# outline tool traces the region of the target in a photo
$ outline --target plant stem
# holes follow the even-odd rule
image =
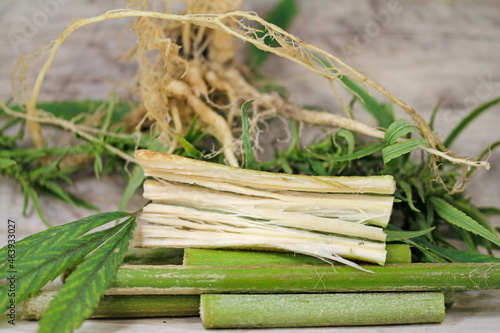
[[[189,206],[199,209],[235,212],[252,216],[266,215],[269,210],[275,210],[299,213],[322,217],[334,218],[345,221],[359,222],[386,227],[391,216],[393,205],[393,197],[384,195],[356,194],[344,194],[316,193],[292,191],[256,191],[245,193],[234,193],[231,188],[225,188],[213,190],[204,187],[147,180],[144,184],[144,197],[154,203],[165,203],[177,205]],[[175,177],[167,181],[177,181]]]
[[[409,244],[386,244],[386,248],[387,252],[386,257],[386,264],[411,264],[411,250]]]
[[[191,266],[242,266],[255,265],[259,266],[264,265],[330,265],[323,260],[313,257],[300,254],[281,252],[274,252],[254,251],[232,250],[204,249],[189,248],[184,250],[184,265]],[[405,263],[411,263],[410,247],[406,244],[389,244],[386,246],[387,254],[386,264]]]
[[[186,183],[199,185],[216,190],[228,190],[232,192],[252,195],[253,191],[259,190],[264,191],[306,192],[327,193],[344,193],[357,194],[362,193],[393,194],[395,190],[395,183],[392,176],[348,177],[329,177],[279,174],[238,168],[186,158],[181,156],[161,153],[145,150],[137,150],[135,156],[144,169],[146,177],[148,176]]]
[[[401,264],[369,267],[373,273],[364,272],[352,267],[338,265],[334,267],[316,266],[246,266],[234,267],[212,266],[141,266],[125,265],[119,268],[115,279],[108,290],[108,294],[189,294],[212,293],[296,293],[390,291],[431,291],[454,290],[487,290],[500,289],[500,264],[468,264]]]
[[[159,296],[151,295],[146,296],[140,295],[121,295],[119,296],[104,296],[90,318],[134,318],[157,317],[174,317],[195,316],[199,315],[199,295],[163,295]],[[43,291],[28,299],[23,304],[23,319],[32,320],[39,320],[47,309],[50,303],[58,291]]]
[[[375,325],[425,323],[438,323],[443,321],[445,313],[444,298],[443,294],[439,292],[407,292],[403,293],[355,293],[333,294],[300,294],[268,295],[227,295],[213,294],[201,295],[200,315],[205,328],[250,328],[283,327],[345,326],[362,325]]]
[[[162,248],[154,249],[134,248],[130,248],[125,256],[123,263],[125,264],[136,265],[182,265],[183,261],[183,256],[184,250],[177,248]]]
[[[453,290],[446,290],[444,291],[443,292],[445,305],[447,308],[452,306],[454,304],[455,300],[455,291]]]

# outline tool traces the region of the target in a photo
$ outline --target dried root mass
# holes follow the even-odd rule
[[[240,140],[236,139],[239,129],[239,107],[245,100],[254,99],[254,114],[250,132],[256,150],[260,149],[258,123],[268,118],[280,115],[307,123],[346,128],[369,136],[383,138],[384,132],[348,118],[329,113],[304,110],[291,104],[274,93],[261,93],[250,83],[234,56],[236,39],[252,44],[260,49],[277,55],[302,66],[333,83],[343,84],[338,76],[346,76],[364,87],[374,89],[405,110],[419,127],[430,147],[419,147],[433,155],[433,167],[438,178],[437,162],[440,157],[465,166],[490,168],[488,163],[460,157],[448,151],[416,111],[383,88],[336,57],[312,45],[307,44],[295,36],[264,20],[254,13],[238,11],[242,1],[188,1],[186,15],[178,15],[148,11],[148,1],[132,1],[127,9],[114,10],[92,18],[76,20],[68,26],[61,36],[50,45],[50,53],[37,78],[30,96],[26,79],[27,64],[22,60],[18,66],[18,77],[23,90],[19,95],[24,97],[27,107],[29,131],[36,146],[41,147],[45,142],[40,125],[39,113],[36,106],[41,86],[59,48],[65,40],[76,30],[87,25],[111,19],[138,17],[132,27],[138,35],[138,45],[127,55],[128,59],[137,61],[139,65],[136,86],[131,92],[141,103],[125,120],[126,125],[140,129],[147,124],[172,153],[179,144],[178,135],[183,135],[195,117],[201,122],[204,130],[210,132],[219,142],[218,151],[224,153],[227,164],[238,167],[242,148]],[[275,41],[276,46],[267,45],[261,32],[265,32],[265,36]]]

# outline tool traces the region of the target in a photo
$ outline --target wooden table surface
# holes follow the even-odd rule
[[[437,118],[437,130],[443,137],[475,106],[500,95],[500,3],[496,1],[398,1],[364,0],[352,1],[298,0],[301,10],[290,31],[309,43],[320,47],[337,55],[375,80],[428,118],[437,101],[442,100],[442,108]],[[135,42],[132,32],[119,37],[129,20],[116,20],[90,26],[72,35],[61,49],[42,89],[41,100],[105,98],[115,81],[125,81],[134,75],[135,67],[120,63],[114,64],[113,59]],[[123,1],[44,0],[37,2],[26,0],[3,0],[0,4],[0,100],[11,96],[10,75],[20,52],[31,52],[58,36],[72,18],[93,16],[110,9],[123,8]],[[447,313],[444,324],[357,328],[322,328],[301,330],[311,332],[421,332],[425,331],[454,332],[459,331],[492,332],[499,330],[500,292],[466,292],[457,294],[457,302]],[[285,85],[299,104],[323,107],[340,113],[341,109],[327,82],[305,73],[303,69],[277,58],[270,58],[264,70]],[[199,332],[204,331],[198,318],[176,319],[159,318],[139,320],[95,320],[86,322],[79,332],[139,332],[148,331]],[[19,222],[18,238],[44,229],[31,206],[27,217],[22,216],[22,192],[16,182],[0,178],[0,220],[5,221],[10,218]],[[457,153],[474,156],[489,144],[500,140],[500,106],[480,118],[454,146]],[[97,181],[90,176],[77,180],[74,191],[105,210],[116,209],[124,186],[120,178],[111,176]],[[482,171],[466,188],[475,202],[485,206],[500,204],[500,158],[498,153],[490,157],[491,171]],[[46,209],[47,219],[57,225],[88,215],[88,211],[67,207],[47,197],[41,197],[41,203]],[[37,323],[18,321],[14,330],[1,316],[0,329],[12,332],[35,332]],[[245,8],[264,15],[276,1],[255,0],[246,2]],[[6,221],[0,223],[0,247],[6,244]],[[259,330],[259,332],[290,332],[299,330]],[[133,200],[133,205],[139,205],[143,200],[137,195]],[[500,225],[497,218],[493,223]]]

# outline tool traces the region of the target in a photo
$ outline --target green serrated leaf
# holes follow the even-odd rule
[[[279,155],[279,159],[281,166],[281,168],[284,170],[282,171],[289,174],[293,174],[293,171],[288,162],[286,157],[282,154]]]
[[[387,230],[383,231],[387,234],[386,242],[399,241],[406,240],[422,236],[427,234],[431,232],[436,228],[432,227],[431,228],[415,231],[409,231],[391,230]]]
[[[352,132],[345,129],[340,129],[335,133],[335,137],[339,137],[344,138],[347,142],[348,146],[347,155],[351,155],[354,153],[355,145],[355,140],[354,136]]]
[[[100,208],[70,193],[68,193],[68,194],[73,202],[76,206],[85,208],[92,211],[99,211],[100,209]]]
[[[119,266],[122,262],[129,246],[129,243],[133,236],[133,232],[136,226],[136,222],[135,218],[131,218],[119,225],[120,229],[101,246],[97,249],[80,264],[76,270],[70,274],[65,283],[51,303],[49,307],[40,321],[39,333],[69,333],[74,329],[80,327],[84,320],[89,317],[97,306],[100,300],[114,277]]]
[[[490,233],[495,234],[495,231],[492,225],[488,219],[477,209],[469,204],[459,201],[455,201],[454,205],[455,203],[456,208],[460,210],[472,218],[476,221],[481,225],[487,229]]]
[[[386,142],[378,142],[378,143],[364,147],[364,148],[357,151],[350,155],[338,156],[323,156],[310,151],[308,152],[315,157],[329,162],[340,162],[354,160],[370,155],[376,152],[386,146]]]
[[[104,242],[117,231],[112,228],[110,229],[97,232],[74,239],[68,238],[54,247],[52,238],[47,239],[40,243],[36,254],[28,257],[24,256],[22,260],[17,256],[13,265],[15,280],[15,299],[17,304],[29,296],[39,291],[45,284],[54,279],[67,269],[75,265],[83,259],[86,255]],[[10,301],[7,291],[10,285],[6,284],[0,288],[0,307],[5,308]]]
[[[115,93],[111,94],[110,99],[108,103],[108,107],[104,120],[101,130],[101,141],[102,141],[111,123],[115,105]]]
[[[99,178],[103,170],[103,164],[101,156],[99,151],[97,150],[93,152],[94,158],[94,170],[96,178]]]
[[[10,159],[6,158],[0,158],[0,170],[4,169],[17,164],[15,160]]]
[[[494,207],[479,207],[478,210],[483,214],[488,216],[493,215],[497,216],[500,215],[500,208]]]
[[[420,133],[420,129],[409,121],[405,119],[399,119],[391,124],[387,130],[386,130],[384,138],[389,145],[395,144],[399,138],[404,136],[410,133]]]
[[[472,121],[478,117],[484,112],[493,108],[491,107],[499,103],[500,103],[500,97],[498,97],[481,105],[475,109],[467,116],[455,127],[444,141],[444,145],[449,149],[453,143],[459,135]]]
[[[396,143],[390,146],[388,146],[382,149],[383,158],[384,164],[385,164],[394,159],[402,155],[409,153],[415,149],[420,146],[428,147],[429,146],[428,142],[424,139],[413,139],[411,140],[407,140],[403,142]]]
[[[383,128],[387,128],[394,120],[394,111],[389,107],[382,105],[362,87],[356,83],[346,76],[340,76],[339,79],[345,86],[349,92],[359,99],[362,105],[377,121],[379,126]],[[320,60],[323,65],[330,67],[329,63],[323,60]]]
[[[415,188],[420,199],[423,203],[425,203],[425,199],[424,188],[422,181],[416,178],[410,178],[409,181],[410,185],[411,185]]]
[[[52,181],[49,181],[44,183],[44,190],[45,190],[54,195],[63,201],[69,204],[75,205],[74,201],[72,199],[69,195],[60,185]]]
[[[192,120],[187,132],[186,135],[187,140],[191,141],[191,138],[196,135],[195,134],[197,131],[196,127],[197,119],[197,115],[195,115]]]
[[[24,194],[25,198],[25,202],[23,211],[23,215],[25,212],[27,204],[27,200],[28,196],[30,198],[37,213],[43,223],[48,227],[52,227],[52,225],[46,221],[39,200],[38,196],[36,192],[33,187],[30,186],[26,181],[21,178],[20,180],[19,178]]]
[[[281,0],[266,18],[267,22],[274,24],[286,30],[291,23],[298,12],[299,9],[295,0]],[[257,69],[262,66],[269,56],[268,52],[259,49],[253,45],[250,45],[248,51],[249,62],[253,68]],[[267,38],[263,41],[269,46],[276,47],[278,43],[270,38]],[[265,36],[265,31],[261,31],[257,33],[257,38],[261,38]]]
[[[126,217],[130,217],[131,213],[121,212],[109,212],[107,213],[103,213],[95,214],[61,226],[54,227],[49,229],[29,236],[16,242],[16,260],[20,261],[38,251],[44,251],[43,242],[49,240],[49,246],[54,246],[69,239],[74,239],[86,233],[91,230],[109,222]],[[3,276],[7,269],[9,262],[7,261],[8,245],[0,249],[0,260],[2,260],[0,264],[0,276]]]
[[[432,129],[430,130],[434,130],[435,116],[436,118],[437,113],[441,106],[441,101],[439,101],[433,109],[433,110],[429,123],[429,127]]]
[[[140,165],[136,165],[133,170],[126,188],[121,200],[119,207],[120,212],[121,211],[125,210],[126,206],[136,191],[143,183],[145,178],[143,169]]]
[[[418,249],[429,262],[434,263],[447,263],[447,261],[438,256],[433,252],[431,252],[429,248],[425,246],[423,246],[416,242],[411,240],[407,240],[403,241],[414,247]]]
[[[452,226],[452,230],[453,230],[459,235],[460,239],[464,242],[466,246],[468,251],[472,253],[478,253],[478,251],[474,242],[473,235],[469,232],[463,229],[459,228],[455,226]]]
[[[461,211],[442,199],[440,198],[434,197],[430,199],[434,208],[437,213],[441,218],[449,223],[478,235],[486,239],[499,246],[500,246],[500,239],[495,235],[489,231],[484,227]]]
[[[395,114],[391,104],[381,104],[372,96],[369,93],[365,88],[359,85],[348,77],[343,75],[337,77],[345,87],[355,98],[359,100],[362,105],[377,121],[379,126],[383,128],[386,128],[395,121]],[[331,73],[336,74],[337,72],[326,59],[319,58],[313,59],[330,70]]]
[[[496,258],[492,256],[475,253],[468,252],[455,249],[442,247],[432,244],[425,242],[421,244],[442,256],[453,262],[464,263],[483,263],[500,262],[500,258]]]
[[[401,180],[397,181],[398,186],[402,188],[406,196],[407,201],[410,208],[412,210],[416,212],[420,212],[420,210],[415,207],[413,203],[413,199],[411,186],[407,183]]]
[[[327,174],[326,170],[320,161],[314,159],[310,159],[309,162],[311,164],[311,168],[313,169],[315,174],[319,176],[327,176]]]
[[[294,127],[293,136],[289,146],[286,152],[284,157],[289,158],[297,149],[297,144],[299,139],[300,129],[300,124],[298,121],[294,121]]]
[[[53,182],[47,182],[42,189],[46,193],[55,197],[63,201],[73,205],[95,211],[99,211],[98,207],[87,202],[77,197],[72,194],[65,191],[57,184]],[[58,188],[56,192],[51,184],[56,184],[54,185]]]
[[[177,138],[183,147],[186,152],[189,156],[190,157],[196,159],[201,159],[203,156],[201,152],[196,149],[193,145],[184,138],[181,135],[177,134]]]
[[[245,169],[254,169],[254,158],[249,132],[249,128],[248,111],[253,101],[253,99],[242,104],[241,108],[242,128],[242,139],[244,148],[245,164]]]

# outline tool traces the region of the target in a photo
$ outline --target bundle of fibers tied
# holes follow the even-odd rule
[[[314,256],[329,261],[339,262],[360,268],[352,259],[383,265],[386,257],[385,242],[386,236],[382,229],[387,226],[392,211],[395,182],[391,176],[349,177],[330,177],[280,174],[243,169],[146,150],[138,150],[135,155],[146,176],[152,177],[144,183],[144,197],[152,201],[144,208],[141,218],[149,224],[139,227],[134,246],[150,248],[164,247],[201,248],[235,248],[288,251]]]

